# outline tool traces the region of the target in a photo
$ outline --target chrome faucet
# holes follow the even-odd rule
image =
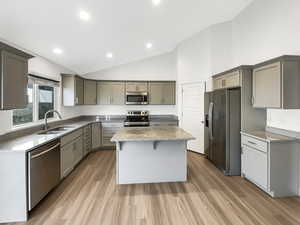
[[[49,113],[53,113],[52,112],[57,114],[60,120],[61,118],[62,120],[62,117],[60,113],[56,110],[50,110],[46,112],[44,116],[44,121],[45,121],[44,125],[44,129],[47,130],[48,130],[48,122],[47,121],[48,117],[47,117]]]

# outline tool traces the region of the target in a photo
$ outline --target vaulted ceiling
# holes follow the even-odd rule
[[[178,43],[207,27],[214,24],[231,20],[253,0],[162,0],[156,7],[151,0],[30,0],[1,0],[0,15],[0,38],[20,46],[77,72],[81,74],[98,70],[133,61],[173,50]],[[82,10],[90,15],[90,20],[81,20],[79,15]],[[62,49],[62,54],[56,54],[52,51],[56,48]],[[144,46],[149,42],[153,44],[152,48],[148,49]],[[110,52],[114,55],[111,59],[105,56]]]

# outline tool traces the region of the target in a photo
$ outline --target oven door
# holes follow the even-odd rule
[[[148,104],[148,93],[146,92],[127,92],[126,95],[126,104],[129,105],[144,105]]]

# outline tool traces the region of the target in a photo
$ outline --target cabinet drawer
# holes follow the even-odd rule
[[[114,128],[119,128],[123,127],[123,124],[121,123],[102,123],[102,127],[106,127],[111,128],[116,127]]]
[[[115,146],[115,143],[113,142],[111,142],[111,138],[113,137],[103,137],[103,141],[102,145],[105,146]]]
[[[268,143],[264,141],[258,140],[258,139],[243,135],[242,136],[242,144],[245,145],[252,147],[264,152],[267,152],[268,148]]]
[[[82,135],[82,131],[84,130],[80,129],[78,130],[77,130],[73,132],[70,134],[68,134],[62,137],[61,140],[61,146],[63,146],[68,143]]]

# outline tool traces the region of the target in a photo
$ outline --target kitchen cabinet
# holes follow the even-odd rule
[[[82,160],[83,156],[83,136],[78,137],[76,140],[73,141],[73,167],[74,167]]]
[[[91,128],[92,136],[92,149],[94,150],[101,147],[102,131],[101,124],[100,122],[98,123],[93,123]]]
[[[150,104],[155,105],[175,105],[176,103],[176,83],[174,82],[150,82],[149,85],[149,94]]]
[[[235,70],[237,71],[232,71],[228,73],[224,74],[220,76],[218,75],[213,77],[213,89],[215,90],[225,88],[237,87],[241,85],[240,82],[240,74],[239,70]]]
[[[148,82],[126,82],[126,92],[148,92]]]
[[[97,87],[97,101],[99,105],[121,105],[125,104],[125,86],[124,82],[98,82]]]
[[[110,141],[112,140],[111,139],[117,131],[123,127],[123,123],[102,123],[102,146],[105,147],[114,147],[115,145],[115,143]]]
[[[11,47],[0,42],[0,52],[1,56],[0,61],[0,65],[1,69],[0,74],[0,109],[2,110],[19,109],[26,108],[28,101],[27,91],[28,77],[28,59],[34,57],[28,54]]]
[[[74,156],[73,151],[74,145],[72,142],[62,147],[61,148],[61,178],[63,178],[67,176],[73,169]]]
[[[88,125],[83,128],[83,156],[85,156],[91,152],[92,148],[92,125]]]
[[[97,81],[91,80],[84,80],[84,104],[87,105],[96,105],[97,103]]]
[[[61,138],[61,178],[63,178],[67,176],[81,160],[83,157],[83,129],[79,129],[67,135],[66,135]]]
[[[282,141],[278,140],[276,134],[270,141],[266,139],[256,137],[243,132],[241,139],[242,141],[241,168],[242,177],[247,179],[259,187],[264,191],[273,197],[281,197],[294,196],[298,195],[298,151],[294,140],[284,137]]]
[[[63,104],[64,106],[68,106],[83,105],[84,103],[84,79],[76,75],[64,74],[62,74],[62,92]]]
[[[284,56],[277,58],[254,66],[253,73],[253,100],[252,98],[253,107],[258,108],[269,108],[292,109],[299,109],[300,107],[300,57],[296,56]]]

